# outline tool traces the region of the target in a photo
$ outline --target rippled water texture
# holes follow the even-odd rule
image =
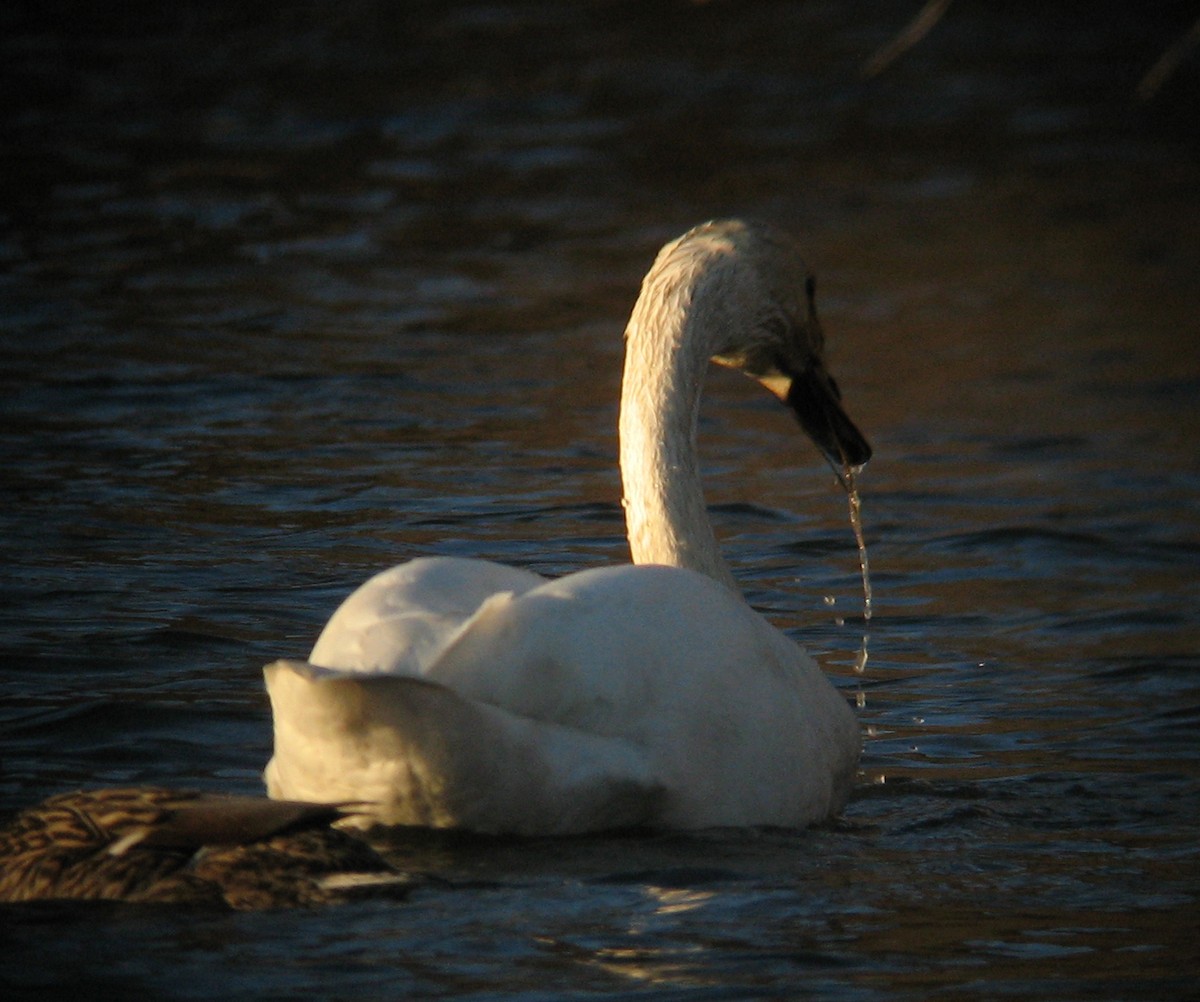
[[[507,997],[1168,999],[1195,996],[1200,800],[1200,435],[1200,153],[1195,56],[1147,103],[1134,97],[1139,77],[1197,15],[1187,4],[954,4],[926,39],[873,80],[859,68],[917,12],[914,2],[391,4],[11,5],[0,14],[0,407],[0,811],[73,787],[135,781],[257,792],[271,737],[259,666],[278,656],[302,656],[342,595],[371,572],[416,554],[478,554],[556,574],[625,558],[615,465],[615,407],[624,318],[657,245],[700,219],[733,213],[774,218],[802,237],[815,271],[834,373],[877,455],[859,479],[875,592],[868,625],[844,494],[785,413],[747,381],[714,371],[701,427],[710,499],[725,547],[751,601],[818,654],[860,712],[867,736],[860,785],[841,822],[818,830],[512,841],[396,834],[387,845],[397,861],[447,878],[404,903],[243,917],[116,908],[34,907],[0,915],[2,995],[148,997]],[[864,632],[870,635],[866,674],[853,672]]]

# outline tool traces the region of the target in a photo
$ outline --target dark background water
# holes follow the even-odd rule
[[[1150,102],[1134,96],[1141,75],[1197,17],[1193,4],[958,2],[921,44],[871,80],[862,65],[917,12],[918,3],[315,3],[287,5],[9,4],[0,13],[0,548],[0,812],[71,787],[141,781],[255,793],[271,744],[260,664],[303,653],[342,595],[374,570],[422,553],[473,554],[556,574],[626,558],[614,465],[622,323],[657,245],[699,220],[729,213],[773,218],[801,236],[816,272],[833,368],[877,455],[861,481],[876,591],[866,676],[852,672],[864,625],[844,498],[788,417],[746,381],[715,371],[702,425],[709,497],[727,553],[752,602],[816,653],[860,710],[867,736],[860,786],[842,821],[817,830],[514,841],[397,834],[387,846],[397,861],[450,879],[404,903],[252,916],[49,906],[0,914],[0,984],[13,993],[172,997],[1130,998],[1195,998],[1200,792],[1200,329],[1200,82],[1194,55]]]

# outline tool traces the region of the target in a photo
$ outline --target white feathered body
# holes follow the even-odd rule
[[[681,829],[723,825],[803,825],[827,817],[841,806],[849,791],[860,745],[855,714],[811,658],[724,586],[688,569],[646,565],[603,568],[548,581],[527,572],[481,561],[439,558],[414,561],[378,575],[352,594],[329,622],[307,662],[279,661],[266,669],[275,720],[275,755],[266,774],[271,797],[374,803],[364,821],[467,828],[479,831],[556,834],[638,825]]]

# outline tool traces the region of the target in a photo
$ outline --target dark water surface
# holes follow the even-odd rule
[[[623,320],[657,245],[700,219],[733,213],[775,218],[802,237],[816,272],[834,373],[877,454],[861,481],[875,584],[866,676],[852,672],[864,625],[846,501],[786,415],[746,381],[715,371],[702,423],[710,499],[726,549],[751,601],[814,651],[861,710],[866,739],[861,783],[842,820],[822,829],[516,841],[396,833],[387,846],[398,862],[448,878],[405,902],[245,917],[109,907],[7,908],[0,917],[0,995],[141,997],[484,998],[1172,999],[1197,997],[1200,786],[1200,79],[1193,57],[1149,104],[1134,99],[1138,78],[1197,15],[1192,4],[956,4],[927,39],[877,79],[862,79],[860,65],[916,12],[918,3],[351,3],[11,5],[0,14],[0,465],[0,812],[71,787],[141,781],[255,793],[271,742],[260,664],[304,653],[342,595],[375,570],[418,554],[476,554],[556,574],[626,558],[614,456]]]

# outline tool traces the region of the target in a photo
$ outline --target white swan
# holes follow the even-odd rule
[[[846,702],[807,654],[747,606],[719,552],[701,492],[695,438],[699,398],[708,359],[747,371],[785,401],[836,469],[861,466],[871,449],[840,407],[838,390],[822,366],[823,339],[813,306],[812,282],[792,240],[771,227],[720,220],[699,226],[663,248],[647,276],[629,322],[619,427],[627,525],[634,564],[586,571],[555,580],[481,560],[418,559],[377,575],[351,595],[328,622],[307,662],[279,660],[264,669],[274,717],[275,747],[264,777],[271,797],[375,804],[364,822],[469,828],[489,832],[560,834],[639,825],[669,828],[765,825],[802,826],[839,810],[849,792],[861,744],[856,718]]]

